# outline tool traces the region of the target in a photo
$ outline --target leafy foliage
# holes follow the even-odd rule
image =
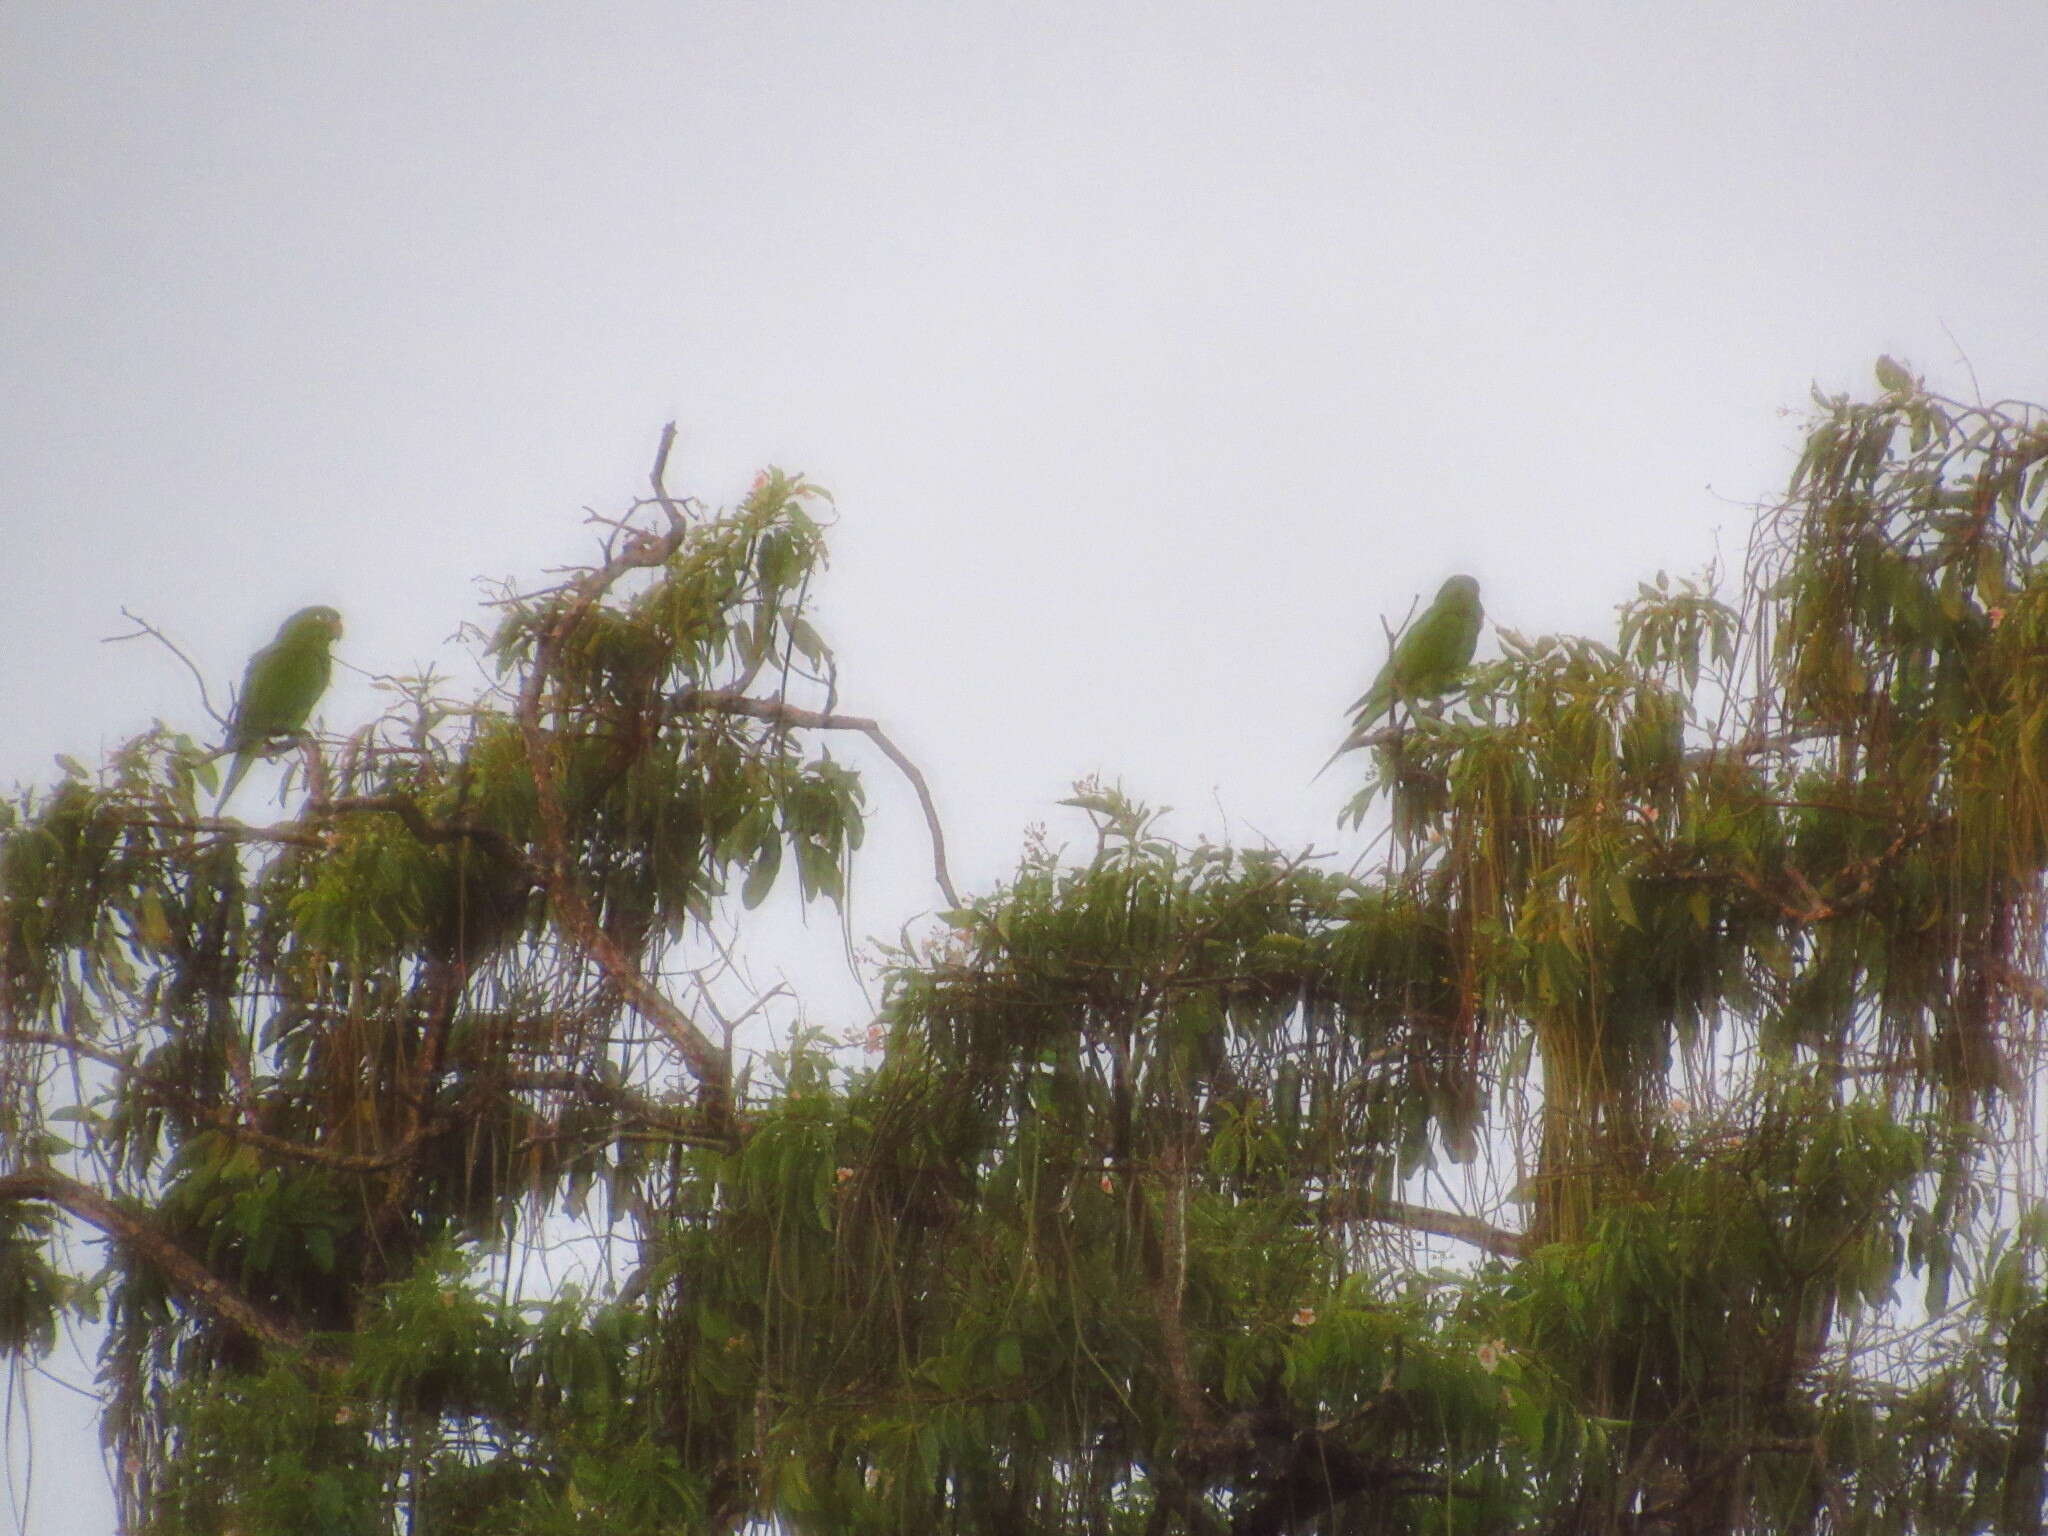
[[[1788,495],[1764,514],[1737,594],[1659,576],[1623,605],[1613,639],[1501,633],[1462,695],[1379,733],[1348,821],[1387,832],[1377,867],[1178,841],[1150,808],[1092,781],[1068,802],[1094,834],[1076,854],[1034,837],[1012,879],[887,950],[868,1057],[794,1022],[755,1078],[735,1069],[737,950],[777,883],[837,902],[862,833],[863,781],[821,744],[875,723],[844,714],[809,596],[826,551],[814,488],[773,471],[717,515],[657,492],[612,527],[601,562],[546,591],[504,593],[485,649],[499,682],[474,700],[407,679],[384,719],[307,746],[296,814],[270,827],[208,817],[209,753],[166,726],[18,801],[0,828],[0,1038],[5,1044],[0,1334],[21,1359],[48,1350],[62,1318],[105,1316],[109,1423],[140,1532],[737,1530],[1139,1533],[2037,1531],[2048,1442],[2048,1213],[2030,1146],[2041,1041],[2048,580],[2040,559],[2048,432],[2038,411],[1938,400],[1887,359],[1878,400],[1822,399]],[[74,1273],[60,1216],[108,1238],[104,1271]]]

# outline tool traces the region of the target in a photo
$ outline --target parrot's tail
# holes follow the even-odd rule
[[[237,753],[216,800],[215,811],[217,815],[222,811],[255,759],[255,753],[246,750]]]
[[[1315,782],[1342,756],[1363,743],[1348,736],[1347,738],[1315,773],[1310,782]]]

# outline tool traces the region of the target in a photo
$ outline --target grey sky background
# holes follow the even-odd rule
[[[125,603],[177,635],[223,694],[286,612],[322,600],[347,615],[341,658],[373,672],[415,669],[477,608],[473,577],[533,576],[593,548],[580,509],[616,510],[641,489],[662,422],[679,421],[673,488],[728,502],[770,461],[832,488],[841,514],[819,622],[840,653],[843,705],[881,717],[933,781],[963,889],[984,890],[1010,870],[1028,822],[1080,835],[1053,802],[1091,770],[1179,808],[1178,831],[1344,849],[1333,819],[1355,778],[1310,779],[1384,651],[1379,624],[1458,569],[1480,577],[1491,618],[1525,632],[1603,629],[1638,579],[1740,556],[1753,502],[1783,484],[1810,384],[1868,393],[1875,354],[1901,356],[1950,393],[1999,395],[2048,396],[2048,197],[2041,174],[2048,26],[2031,3],[1003,4],[104,4],[9,0],[0,20],[0,785],[48,780],[57,751],[89,759],[154,717],[208,728],[184,669],[144,645],[106,646]],[[30,1418],[7,1419],[7,1520],[39,1535],[109,1528],[90,1431],[50,1383],[34,1381],[33,1506],[22,1491]],[[915,809],[883,763],[853,749],[877,809],[852,926],[886,935],[933,902]],[[378,707],[366,684],[344,677],[322,714],[347,728]]]

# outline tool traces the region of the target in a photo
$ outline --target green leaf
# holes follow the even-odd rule
[[[1625,869],[1616,871],[1608,883],[1608,894],[1618,919],[1628,928],[1640,930],[1641,926],[1634,903],[1629,872]]]
[[[754,863],[742,889],[742,904],[748,910],[758,907],[772,889],[780,869],[782,854],[782,841],[778,838],[771,838],[758,849]]]
[[[1711,924],[1711,902],[1708,894],[1703,888],[1696,888],[1688,894],[1687,903],[1688,909],[1697,928],[1705,931]]]
[[[821,665],[832,652],[808,620],[798,616],[789,620],[788,628],[791,642],[797,652],[814,665]]]
[[[1017,1335],[1009,1334],[998,1340],[995,1350],[995,1362],[998,1372],[1005,1377],[1014,1378],[1023,1373],[1023,1355],[1021,1341]]]

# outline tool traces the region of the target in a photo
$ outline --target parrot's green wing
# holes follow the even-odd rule
[[[1476,649],[1484,615],[1477,581],[1461,574],[1446,581],[1430,606],[1402,635],[1372,685],[1352,706],[1352,730],[1329,762],[1363,743],[1379,720],[1399,704],[1412,704],[1447,694],[1458,686]]]
[[[249,768],[274,738],[293,735],[302,729],[327,686],[331,671],[330,646],[343,632],[339,613],[331,607],[317,606],[300,610],[285,621],[272,643],[256,653],[248,664],[229,730],[228,746],[236,754],[216,805],[223,807]]]

